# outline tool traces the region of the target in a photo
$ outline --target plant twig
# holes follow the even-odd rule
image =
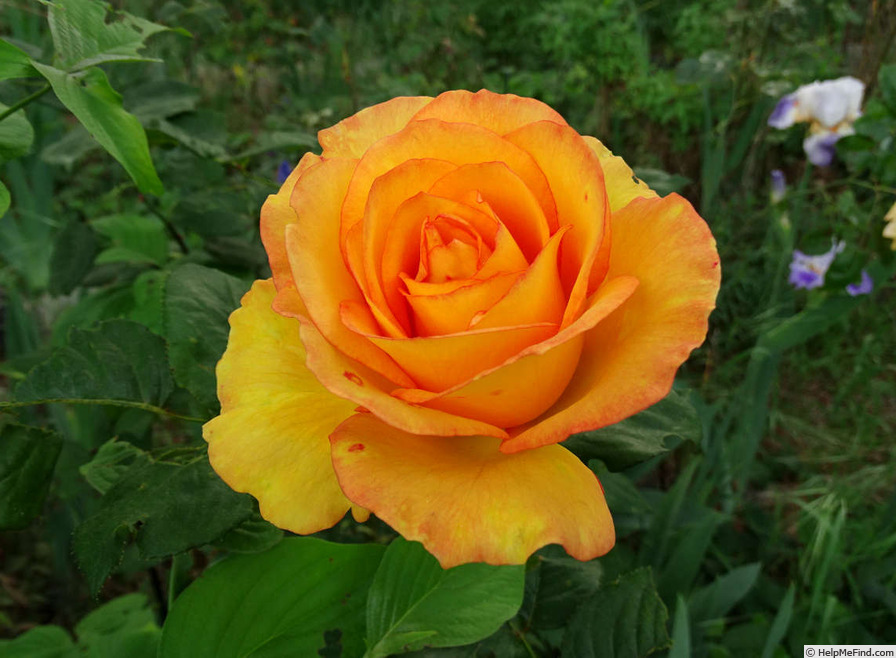
[[[51,85],[47,82],[42,88],[28,96],[23,98],[8,108],[0,114],[0,123],[9,116],[45,94],[51,89]]]

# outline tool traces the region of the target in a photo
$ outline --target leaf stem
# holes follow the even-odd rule
[[[9,116],[45,94],[51,89],[51,85],[47,83],[40,89],[30,95],[23,98],[8,108],[0,114],[0,123]]]
[[[181,415],[148,403],[124,400],[102,399],[87,399],[79,398],[69,399],[55,398],[53,399],[44,399],[31,401],[15,402],[0,401],[0,412],[11,409],[44,404],[56,403],[69,404],[102,405],[141,409],[172,418],[190,422],[205,423],[207,419]]]

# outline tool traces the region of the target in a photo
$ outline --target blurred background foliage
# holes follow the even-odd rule
[[[896,4],[891,0],[551,0],[420,2],[413,0],[181,0],[114,0],[112,8],[176,29],[152,34],[143,53],[157,61],[106,62],[101,68],[144,129],[162,190],[139,187],[51,93],[24,108],[34,136],[24,153],[0,154],[0,176],[12,200],[0,223],[3,398],[13,405],[0,410],[8,466],[13,445],[32,445],[34,427],[53,427],[34,463],[51,465],[35,475],[45,486],[20,528],[0,534],[0,636],[16,637],[38,625],[54,624],[75,632],[81,649],[91,655],[91,638],[114,627],[117,638],[153,655],[160,623],[179,592],[210,563],[227,553],[265,553],[282,535],[260,519],[251,501],[226,490],[203,489],[205,509],[229,508],[232,515],[190,534],[176,524],[193,499],[173,496],[207,477],[199,423],[217,413],[212,369],[226,342],[226,316],[253,279],[269,275],[258,233],[258,211],[266,195],[276,191],[278,166],[316,148],[316,131],[376,102],[396,96],[481,88],[539,98],[557,109],[580,132],[597,136],[658,191],[685,195],[708,221],[718,242],[725,278],[706,344],[689,360],[666,407],[621,429],[651,444],[637,459],[627,443],[617,463],[590,462],[603,481],[618,525],[620,544],[606,558],[581,566],[548,548],[530,561],[521,611],[481,644],[426,655],[503,656],[572,655],[595,591],[633,569],[650,566],[670,639],[649,645],[673,656],[798,656],[804,643],[896,643],[896,502],[893,467],[896,420],[896,310],[889,243],[880,236],[883,215],[896,199]],[[772,131],[765,123],[777,99],[803,83],[849,74],[867,83],[865,112],[831,168],[813,169],[804,159],[799,131]],[[54,53],[45,4],[31,0],[0,0],[0,36],[38,61],[50,63]],[[794,291],[785,282],[792,248],[823,252],[834,236],[848,243],[823,292]],[[122,391],[127,372],[84,386],[111,349],[137,360],[133,394]],[[323,536],[345,542],[388,542],[392,531],[374,520],[362,527],[347,521]],[[871,262],[883,272],[872,296],[852,299],[836,292]],[[74,350],[87,361],[67,390],[52,379],[59,350]],[[39,77],[0,81],[0,102],[8,107],[41,88]],[[128,480],[170,495],[153,501],[154,530],[145,525]],[[792,185],[784,202],[769,202],[769,171],[781,168]],[[170,364],[145,388],[154,349]],[[84,615],[111,600],[115,625]],[[211,298],[201,309],[189,305],[197,288]],[[587,436],[569,445],[588,460]],[[72,396],[103,404],[63,404]],[[544,583],[565,582],[562,596]]]

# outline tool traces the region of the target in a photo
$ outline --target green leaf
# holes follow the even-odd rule
[[[116,12],[114,23],[105,23],[108,4],[94,0],[55,0],[49,6],[48,19],[58,65],[63,69],[80,70],[106,62],[127,61],[161,61],[155,58],[142,57],[139,53],[145,46],[146,39],[156,33],[171,29],[124,12]]]
[[[2,181],[0,181],[0,218],[2,218],[5,214],[9,208],[11,203],[11,197],[8,189]]]
[[[293,656],[315,656],[325,645],[324,632],[338,631],[345,658],[363,654],[364,607],[369,587],[383,553],[382,547],[374,545],[339,545],[312,538],[286,538],[266,553],[236,556],[212,566],[177,598],[165,622],[159,658],[266,658]]]
[[[78,221],[69,221],[59,232],[54,240],[53,249],[50,264],[49,290],[53,294],[67,294],[73,291],[81,282],[92,267],[97,250],[97,242],[95,233],[88,225]]]
[[[50,66],[34,62],[34,66],[50,83],[59,100],[73,113],[89,132],[125,169],[143,193],[159,195],[163,192],[163,186],[152,163],[145,132],[137,119],[123,108],[121,97],[110,85],[104,72],[94,67],[81,74],[71,74]]]
[[[34,368],[14,391],[15,401],[33,403],[49,401],[88,402],[102,403],[131,402],[136,406],[160,406],[173,390],[174,384],[168,367],[164,341],[140,324],[123,320],[112,320],[102,323],[94,330],[71,329],[66,346],[55,349],[49,359]]]
[[[209,189],[192,193],[182,198],[173,211],[173,221],[187,230],[194,231],[204,237],[215,237],[240,234],[248,227],[248,215],[240,210],[245,204],[245,198],[234,192],[218,189]]]
[[[200,456],[185,464],[169,459],[138,465],[119,478],[104,495],[99,511],[77,527],[74,534],[73,547],[80,566],[85,573],[92,592],[97,593],[105,579],[120,563],[126,544],[134,537],[141,556],[148,560],[158,559],[215,541],[252,514],[253,501],[248,495],[235,493],[214,473],[203,451]]]
[[[105,494],[129,470],[133,468],[135,464],[149,464],[152,460],[149,454],[126,441],[120,441],[112,439],[101,446],[91,461],[79,467],[79,472],[83,475],[90,485],[100,493]]]
[[[265,520],[256,512],[248,518],[230,530],[218,540],[214,542],[214,546],[235,553],[255,553],[268,550],[281,541],[283,537],[283,531]]]
[[[64,167],[70,171],[75,163],[88,153],[100,147],[98,143],[82,125],[77,124],[59,139],[44,146],[40,153],[40,157],[47,163]]]
[[[665,398],[647,409],[625,420],[610,426],[572,436],[562,444],[584,460],[597,458],[603,460],[611,470],[617,471],[670,450],[667,439],[671,437],[696,442],[700,440],[701,426],[696,410],[683,393],[672,390]]]
[[[732,569],[730,572],[719,577],[712,583],[691,594],[688,605],[692,618],[696,623],[725,617],[728,613],[749,591],[754,585],[759,574],[761,564],[754,563]]]
[[[219,271],[193,264],[186,264],[172,271],[167,284],[165,303],[165,325],[171,363],[177,383],[191,392],[210,414],[216,414],[219,407],[216,392],[215,366],[226,348],[229,331],[228,316],[238,306],[247,287],[243,282]]]
[[[669,653],[668,658],[691,658],[690,622],[687,603],[685,599],[679,594],[677,598],[673,625],[672,640],[672,646]]]
[[[152,122],[195,110],[199,102],[200,92],[196,87],[174,80],[165,79],[145,83],[127,90],[124,94],[124,102],[132,112],[145,126],[150,127]]]
[[[31,66],[31,59],[28,54],[5,40],[0,39],[0,81],[17,78],[32,77],[36,75],[35,69]]]
[[[300,149],[299,152],[315,149],[319,149],[317,138],[304,132],[296,132],[277,131],[273,132],[265,132],[258,135],[254,145],[226,159],[229,160],[237,160],[272,151],[282,152]]]
[[[531,627],[538,629],[555,629],[564,627],[581,603],[591,598],[600,588],[603,570],[599,561],[583,562],[570,557],[566,553],[560,546],[552,545],[540,550],[537,555],[538,565],[537,572],[537,589],[534,606],[530,618]]]
[[[772,625],[766,638],[761,658],[772,658],[775,654],[775,650],[780,644],[785,635],[790,623],[792,617],[795,594],[795,587],[792,583],[788,588],[780,607],[773,621]]]
[[[20,529],[26,527],[41,511],[62,444],[61,440],[55,433],[39,428],[13,424],[7,424],[0,429],[0,529]]]
[[[100,264],[116,262],[145,262],[162,266],[168,258],[168,238],[164,225],[158,218],[134,214],[117,214],[91,220],[91,225],[97,232],[112,240],[112,246],[103,250],[97,257],[96,262]]]
[[[53,625],[35,627],[15,639],[9,640],[0,640],[0,654],[5,658],[81,658],[82,654],[75,645],[68,633],[61,627]]]
[[[488,637],[517,612],[522,604],[525,575],[523,566],[495,566],[484,564],[466,564],[446,570],[418,543],[396,538],[388,548],[371,587],[367,607],[367,652],[364,658],[377,658],[427,647],[443,647],[463,645]]]
[[[88,658],[156,658],[161,632],[155,621],[155,616],[144,594],[134,593],[116,598],[88,614],[79,622],[75,628],[80,648]]]
[[[0,163],[16,159],[28,153],[34,138],[33,128],[27,119],[24,110],[20,110],[8,116],[0,122]],[[9,108],[0,102],[0,114]]]
[[[642,568],[623,575],[615,582],[601,588],[590,601],[581,607],[570,624],[564,636],[562,656],[572,658],[639,658],[669,646],[669,638],[666,625],[668,614],[665,606],[656,591],[650,569]]]

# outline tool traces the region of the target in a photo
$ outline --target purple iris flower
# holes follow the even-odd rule
[[[837,254],[845,248],[845,243],[834,241],[831,250],[819,255],[808,255],[798,250],[794,250],[793,259],[790,265],[790,275],[788,281],[797,289],[813,289],[823,285],[826,273]]]
[[[277,179],[278,183],[282,185],[286,180],[289,176],[293,169],[293,168],[289,161],[283,160],[279,165],[277,172]]]
[[[849,295],[854,297],[856,296],[868,294],[872,292],[874,285],[873,280],[864,268],[861,273],[861,281],[856,284],[850,284],[846,286],[846,290]]]

